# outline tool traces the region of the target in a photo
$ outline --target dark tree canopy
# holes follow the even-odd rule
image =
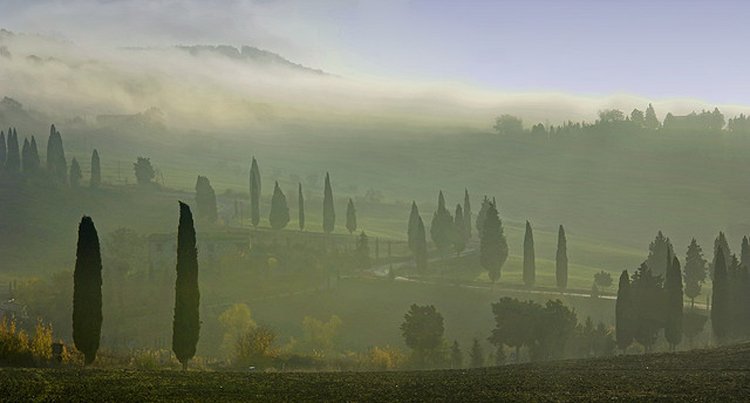
[[[649,266],[644,262],[636,271],[633,276],[630,287],[636,320],[636,325],[633,333],[635,340],[645,348],[649,353],[656,340],[659,330],[664,327],[665,308],[663,296],[663,278],[653,274]]]
[[[250,198],[251,212],[251,220],[253,227],[258,227],[260,220],[260,208],[261,186],[261,177],[257,160],[253,156],[249,177]]]
[[[694,301],[701,293],[702,286],[706,279],[707,275],[706,260],[704,259],[702,249],[694,237],[687,249],[687,251],[683,276],[685,285],[684,290],[685,295],[691,300],[691,306],[694,306]]]
[[[64,152],[64,148],[60,132],[56,130],[55,126],[51,125],[47,146],[47,170],[51,177],[55,179],[58,182],[63,184],[67,183],[67,164]]]
[[[413,201],[411,207],[410,213],[407,230],[407,236],[409,249],[413,252],[415,251],[415,235],[417,228],[417,224],[419,217],[419,213],[418,208],[415,201]]]
[[[627,270],[623,270],[619,280],[619,285],[617,295],[615,313],[616,341],[619,348],[624,351],[633,341],[635,330],[635,308],[630,286],[630,279]]]
[[[494,202],[490,203],[485,215],[485,220],[482,226],[482,234],[480,242],[480,262],[483,268],[488,271],[488,276],[493,283],[500,279],[501,274],[501,270],[508,256],[508,246],[504,233],[501,220],[499,218]]]
[[[6,172],[13,173],[19,173],[21,169],[21,159],[18,140],[17,134],[15,129],[11,129],[13,131],[9,130],[9,134],[7,140],[7,157],[5,165]]]
[[[711,298],[711,321],[713,333],[719,341],[724,341],[729,334],[731,313],[730,296],[730,288],[726,262],[722,248],[717,248],[715,257],[713,286]]]
[[[413,350],[417,355],[423,359],[440,348],[443,341],[444,325],[442,316],[433,305],[426,305],[422,306],[413,304],[404,316],[404,320],[400,328],[406,345]]]
[[[196,196],[197,214],[199,219],[208,223],[213,223],[217,221],[218,217],[217,204],[215,192],[207,177],[198,175],[195,187]]]
[[[428,260],[427,250],[426,231],[421,216],[417,216],[414,234],[414,254],[417,271],[424,272],[427,270]]]
[[[683,291],[682,274],[677,257],[674,257],[670,266],[667,271],[664,286],[666,297],[665,337],[672,347],[673,350],[682,340],[683,328]]]
[[[93,189],[98,189],[101,185],[101,173],[100,158],[97,149],[94,149],[92,153],[91,160],[91,168],[90,187]]]
[[[476,225],[475,225],[477,233],[480,238],[480,240],[483,235],[483,229],[484,223],[486,219],[486,215],[489,208],[492,203],[487,196],[484,196],[480,209],[479,213],[477,215],[476,221]]]
[[[7,159],[7,146],[5,133],[2,131],[0,131],[0,169],[4,169]],[[10,130],[9,132],[9,137],[10,135]]]
[[[102,265],[98,235],[92,219],[85,215],[79,224],[78,239],[74,277],[73,308],[73,338],[76,348],[84,354],[84,359],[86,366],[94,361],[99,347],[102,321]]]
[[[178,229],[175,301],[173,329],[172,348],[177,358],[182,364],[184,369],[187,369],[188,362],[195,355],[200,329],[199,309],[200,297],[198,282],[198,266],[196,238],[192,214],[188,205],[179,201],[180,213]]]
[[[271,202],[271,208],[269,217],[269,221],[272,228],[277,230],[285,228],[290,220],[289,210],[286,197],[280,187],[276,180]]]
[[[453,232],[454,236],[453,245],[457,256],[461,254],[466,247],[467,235],[466,233],[465,218],[461,205],[457,204],[455,211],[454,218],[454,228]]]
[[[464,229],[466,240],[471,239],[472,235],[472,212],[470,198],[469,194],[468,189],[465,189],[463,212],[464,219],[465,231]]]
[[[654,275],[665,276],[668,267],[671,262],[671,256],[674,256],[674,252],[673,247],[669,238],[663,235],[662,231],[659,231],[654,240],[649,246],[649,254],[647,259],[647,263]]]
[[[350,197],[347,204],[346,219],[346,227],[350,234],[357,230],[357,221],[356,210],[352,199]]]
[[[333,232],[335,225],[335,211],[334,206],[333,193],[329,174],[327,171],[325,178],[324,188],[323,211],[323,228],[325,233],[329,233]]]
[[[37,143],[34,136],[31,137],[29,153],[30,161],[28,164],[31,169],[31,173],[35,173],[41,170],[41,163]]]
[[[558,239],[556,257],[556,283],[558,288],[563,290],[567,288],[568,274],[568,268],[567,245],[566,237],[564,227],[560,224],[558,234]]]
[[[151,163],[150,158],[141,157],[137,157],[137,161],[133,165],[134,171],[138,185],[148,185],[152,183],[156,175],[156,173]]]
[[[523,280],[525,285],[529,287],[533,286],[535,282],[535,257],[534,242],[532,230],[530,223],[526,221],[523,249],[524,254],[523,257]]]

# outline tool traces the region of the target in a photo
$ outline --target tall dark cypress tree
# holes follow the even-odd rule
[[[0,169],[4,169],[7,159],[7,148],[6,137],[4,132],[0,131]],[[10,133],[9,131],[9,135],[10,137]]]
[[[454,223],[453,218],[445,205],[445,200],[442,191],[440,191],[438,197],[438,206],[433,216],[430,229],[431,238],[437,249],[443,254],[449,249],[453,242],[454,236]]]
[[[25,138],[21,150],[21,169],[25,174],[29,174],[32,172],[33,160],[31,156],[30,144],[27,137]]]
[[[472,233],[472,223],[471,225],[472,217],[472,213],[470,199],[468,189],[465,189],[463,212],[465,229],[465,237],[467,240],[471,239]]]
[[[682,274],[677,257],[674,257],[667,271],[664,286],[667,301],[665,323],[665,336],[673,351],[677,345],[681,342],[683,331],[683,291]]]
[[[218,212],[215,192],[207,177],[198,175],[195,187],[196,194],[197,214],[199,219],[207,223],[215,223],[218,218]]]
[[[7,144],[7,158],[5,166],[6,171],[10,173],[19,173],[21,166],[21,160],[18,140],[16,131],[17,130],[13,129],[8,137]]]
[[[271,202],[271,208],[269,216],[269,222],[271,227],[277,230],[285,228],[290,220],[289,210],[286,197],[282,191],[277,181],[276,180]]]
[[[258,227],[260,220],[260,210],[261,188],[261,178],[258,163],[254,156],[252,160],[249,178],[251,214],[251,220],[253,227]]]
[[[524,240],[524,249],[523,272],[523,276],[524,284],[528,287],[532,287],[535,283],[535,255],[533,233],[530,223],[526,220],[526,226]]]
[[[82,176],[80,165],[78,163],[76,158],[73,158],[71,162],[70,169],[69,179],[71,188],[75,189],[79,187]]]
[[[453,244],[455,252],[459,256],[466,246],[467,237],[466,232],[465,219],[463,211],[461,204],[457,204],[456,207],[454,217],[454,228],[453,232],[454,236]]]
[[[728,277],[726,262],[722,248],[717,248],[715,257],[713,287],[711,298],[711,317],[712,329],[714,334],[720,343],[724,341],[728,335],[730,326],[731,308]]]
[[[187,204],[179,202],[180,212],[178,229],[175,298],[173,329],[172,348],[177,358],[182,365],[184,370],[186,370],[190,359],[195,355],[200,329],[199,309],[200,297],[198,282],[198,265],[195,230],[191,210]]]
[[[92,153],[91,160],[91,168],[90,187],[93,189],[98,189],[101,184],[101,175],[100,158],[97,149],[94,149]]]
[[[335,225],[335,215],[333,195],[332,188],[330,180],[330,176],[327,171],[325,179],[324,191],[323,208],[323,229],[326,234],[333,232]]]
[[[102,294],[101,290],[102,282],[102,265],[98,235],[92,219],[85,215],[79,224],[76,260],[74,273],[73,314],[72,318],[73,328],[73,338],[76,348],[84,354],[84,362],[87,366],[94,361],[99,347],[101,328],[103,319],[102,310]]]
[[[616,303],[615,321],[616,327],[616,341],[619,348],[624,352],[632,343],[634,337],[635,327],[635,318],[634,303],[630,289],[630,280],[627,270],[623,270],[619,282]]]
[[[564,290],[567,288],[568,274],[568,268],[567,245],[566,237],[564,227],[559,225],[558,240],[556,256],[556,281],[558,289]]]
[[[480,238],[483,236],[483,226],[486,219],[487,210],[488,210],[491,203],[487,196],[484,196],[480,209],[477,215],[476,224],[476,229],[477,233]]]
[[[37,144],[34,136],[32,136],[30,143],[30,156],[32,164],[31,163],[32,171],[37,172],[41,169],[40,160]]]
[[[427,250],[426,231],[421,216],[418,215],[416,221],[414,233],[414,248],[415,264],[418,271],[423,273],[427,270],[428,262]]]
[[[415,201],[413,201],[411,207],[407,231],[407,236],[409,249],[413,252],[415,252],[415,244],[417,225],[419,217],[419,213],[418,208]]]
[[[64,152],[64,148],[60,132],[56,130],[55,126],[51,125],[47,148],[47,169],[51,177],[59,183],[63,184],[67,184],[67,163]]]
[[[691,308],[694,308],[694,299],[700,295],[702,286],[707,276],[706,261],[703,257],[702,249],[694,237],[690,243],[687,251],[684,269],[684,292],[691,301]]]
[[[482,226],[482,234],[480,244],[480,262],[483,268],[488,271],[488,275],[493,284],[500,278],[502,267],[507,259],[508,255],[508,250],[507,241],[504,235],[502,224],[494,203],[490,203],[485,215],[485,220]]]
[[[350,197],[349,199],[346,214],[346,227],[350,234],[357,230],[357,221],[356,212],[353,201]]]
[[[298,185],[298,223],[300,231],[303,231],[305,227],[305,217],[304,198],[302,186],[301,181]]]

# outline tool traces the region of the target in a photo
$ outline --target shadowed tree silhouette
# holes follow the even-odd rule
[[[76,348],[84,354],[84,362],[87,366],[94,361],[99,347],[102,321],[102,294],[101,290],[102,282],[102,267],[98,235],[92,219],[85,215],[79,224],[78,239],[74,277],[73,308],[73,338]]]
[[[194,357],[199,336],[200,329],[199,308],[200,296],[198,284],[198,266],[195,230],[191,210],[187,204],[179,202],[180,212],[178,229],[176,277],[172,348],[177,358],[182,365],[184,370],[187,370],[189,360]]]

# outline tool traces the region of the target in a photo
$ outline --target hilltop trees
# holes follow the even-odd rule
[[[71,162],[70,168],[69,179],[71,188],[76,189],[80,186],[80,181],[82,178],[82,174],[80,166],[78,163],[76,158],[73,158]]]
[[[567,289],[568,271],[567,242],[564,227],[560,224],[558,234],[558,239],[556,257],[556,284],[559,289],[563,290]]]
[[[443,341],[444,325],[443,317],[436,309],[433,305],[426,305],[422,306],[413,304],[404,316],[404,321],[400,327],[406,345],[413,350],[416,361],[420,364],[426,364],[434,359]]]
[[[503,232],[503,227],[494,203],[493,201],[489,206],[485,214],[485,220],[482,226],[482,234],[480,242],[480,262],[483,268],[488,271],[488,276],[493,283],[497,281],[500,277],[502,267],[507,259],[508,255],[508,248],[507,241]]]
[[[346,227],[350,234],[357,230],[357,221],[356,212],[353,201],[350,197],[347,205],[346,218]]]
[[[616,341],[619,348],[624,352],[630,345],[634,337],[635,325],[635,320],[634,303],[630,288],[630,279],[627,270],[624,269],[620,277],[617,295],[615,313]]]
[[[304,198],[302,186],[301,181],[298,185],[298,223],[300,231],[303,231],[305,227],[305,215]]]
[[[532,230],[530,223],[526,221],[524,241],[523,249],[524,253],[523,258],[523,278],[524,284],[528,287],[532,287],[535,282],[535,259],[534,242]]]
[[[286,197],[282,191],[277,181],[276,180],[271,202],[271,208],[269,217],[269,221],[272,228],[277,230],[285,228],[290,220],[289,210]]]
[[[678,259],[674,257],[671,264],[667,270],[664,286],[664,290],[666,294],[665,320],[665,336],[673,351],[677,344],[681,343],[683,330],[683,290],[682,275]]]
[[[702,250],[694,237],[687,249],[684,271],[684,293],[691,301],[691,308],[694,308],[694,299],[700,295],[702,286],[707,276],[706,261],[703,256]]]
[[[431,238],[436,247],[443,255],[453,243],[454,239],[454,225],[453,218],[445,205],[445,199],[441,190],[438,197],[438,206],[433,216],[430,229]]]
[[[714,334],[720,342],[724,342],[729,333],[731,315],[730,296],[730,288],[724,251],[719,247],[716,251],[714,267],[713,286],[711,298],[711,312],[710,312],[712,328]]]
[[[0,168],[4,168],[7,158],[7,146],[5,133],[2,131],[0,131]],[[9,132],[8,136],[10,136],[10,129]]]
[[[67,184],[67,166],[62,139],[60,132],[56,130],[55,126],[51,125],[47,146],[47,153],[46,160],[47,170],[51,177],[61,184]]]
[[[151,163],[150,158],[142,157],[137,157],[136,161],[133,165],[133,167],[137,182],[139,185],[144,186],[152,184],[155,177],[156,173]]]
[[[261,178],[257,160],[253,156],[249,177],[250,198],[251,212],[251,221],[253,226],[257,227],[260,221],[260,206],[261,184]]]
[[[90,187],[93,189],[98,189],[101,184],[101,175],[100,158],[97,149],[94,149],[92,153],[91,160],[91,168]],[[33,143],[33,137],[32,139],[32,145]]]
[[[334,231],[335,223],[335,213],[334,206],[333,193],[329,174],[327,171],[325,178],[324,188],[323,211],[323,226],[324,232],[328,234]]]
[[[208,178],[204,176],[198,175],[195,187],[198,218],[203,221],[210,223],[215,223],[218,217],[216,196],[213,187],[212,187]]]
[[[651,130],[657,130],[661,125],[657,117],[656,118],[655,110],[650,102],[645,112],[644,123],[644,128]]]
[[[178,229],[176,277],[172,348],[177,358],[186,371],[190,359],[195,355],[200,330],[199,307],[200,295],[198,285],[198,266],[195,230],[191,210],[187,204],[179,202],[180,212]]]
[[[21,158],[19,148],[19,146],[16,129],[10,130],[7,141],[7,157],[5,165],[5,170],[12,174],[16,174],[20,172],[21,168]]]
[[[84,362],[86,366],[94,362],[99,346],[102,320],[102,294],[101,290],[102,282],[102,266],[99,239],[93,220],[89,216],[84,216],[79,225],[75,268],[74,273],[73,310],[73,338],[76,348],[84,354]]]

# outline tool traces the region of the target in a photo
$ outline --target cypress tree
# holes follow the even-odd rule
[[[703,256],[702,250],[694,237],[689,245],[687,251],[683,276],[684,276],[684,293],[691,301],[691,308],[694,308],[694,299],[700,295],[702,286],[707,276],[706,261]]]
[[[427,252],[426,231],[421,216],[418,215],[416,221],[414,235],[414,252],[416,268],[420,272],[426,272],[428,263]]]
[[[474,338],[470,354],[471,368],[479,368],[484,367],[485,363],[484,355],[483,350],[478,340],[478,339]]]
[[[82,176],[81,169],[75,157],[71,161],[69,178],[70,180],[70,186],[75,189],[79,187]]]
[[[40,160],[37,144],[34,136],[32,136],[30,143],[30,149],[31,167],[33,172],[37,172],[41,169]]]
[[[21,164],[21,160],[17,135],[17,134],[14,128],[8,136],[7,145],[7,158],[5,166],[6,171],[12,173],[20,173]]]
[[[418,208],[415,201],[412,202],[407,231],[408,243],[408,248],[414,253],[416,248],[415,243],[417,226],[419,217],[419,213]]]
[[[32,170],[33,161],[31,156],[30,145],[28,138],[25,138],[21,150],[21,170],[26,174],[30,174]]]
[[[251,213],[251,222],[254,227],[258,226],[260,219],[260,207],[261,185],[261,178],[257,161],[254,156],[252,160],[249,178],[250,195]]]
[[[327,171],[325,179],[324,191],[323,208],[323,229],[326,234],[333,232],[335,225],[335,215],[333,195],[330,179],[329,173]]]
[[[720,232],[714,242],[714,258],[710,267],[710,273],[713,279],[714,271],[714,267],[716,266],[717,252],[720,248],[723,253],[724,261],[728,268],[728,261],[732,254],[727,240],[725,234],[722,232]]]
[[[526,286],[531,288],[535,283],[535,257],[534,242],[532,230],[530,223],[526,220],[526,226],[524,240],[524,249],[523,272],[523,279]]]
[[[177,358],[186,371],[190,359],[195,355],[200,330],[199,307],[200,295],[198,285],[198,264],[196,244],[196,237],[191,210],[187,204],[179,202],[180,212],[178,229],[176,277],[172,348]]]
[[[7,146],[5,133],[2,131],[0,131],[0,169],[4,169],[7,159]],[[9,135],[10,137],[10,133],[9,131]]]
[[[670,266],[667,271],[664,287],[667,300],[665,327],[665,336],[673,351],[677,345],[681,342],[683,331],[683,291],[682,274],[677,257],[674,257]]]
[[[558,240],[556,256],[556,284],[559,289],[563,290],[567,289],[568,271],[567,242],[564,227],[559,225]]]
[[[454,236],[454,223],[450,213],[445,206],[445,199],[441,190],[438,197],[438,207],[433,216],[430,229],[431,238],[437,249],[444,254],[453,242]]]
[[[277,230],[285,228],[290,220],[289,210],[286,197],[280,188],[277,180],[275,184],[271,202],[271,210],[269,216],[269,222],[272,228]]]
[[[298,222],[300,231],[303,231],[305,226],[305,219],[304,198],[303,191],[301,181],[298,185]]]
[[[467,237],[466,233],[465,218],[461,204],[457,204],[455,211],[454,220],[454,228],[453,232],[454,236],[454,240],[453,242],[455,253],[459,256],[466,246]]]
[[[55,126],[51,125],[47,146],[47,169],[51,177],[58,182],[62,184],[67,183],[67,163],[64,152],[64,148],[60,132],[56,130]]]
[[[656,118],[655,110],[650,102],[646,110],[644,120],[644,127],[651,130],[657,130],[661,125],[657,117]]]
[[[346,227],[350,234],[357,230],[357,224],[356,211],[353,202],[354,201],[349,197],[346,214]]]
[[[729,320],[730,320],[731,312],[728,277],[726,263],[723,250],[717,247],[715,260],[713,286],[711,298],[711,320],[713,333],[720,342],[724,341],[728,334],[730,325]]]
[[[615,321],[616,327],[616,341],[619,348],[624,352],[632,342],[634,337],[634,303],[630,289],[630,280],[627,270],[623,270],[619,282],[616,303]]]
[[[74,273],[73,314],[72,318],[73,328],[73,338],[76,348],[84,354],[84,362],[87,366],[94,361],[99,347],[102,321],[102,294],[101,290],[102,282],[102,265],[98,235],[92,219],[85,215],[79,224],[76,260]]]
[[[100,158],[97,149],[94,149],[92,153],[91,160],[91,169],[90,186],[92,189],[96,189],[100,187],[101,183],[101,175]]]
[[[465,193],[463,211],[465,230],[464,229],[465,235],[465,239],[471,239],[472,233],[471,220],[472,222],[472,213],[470,199],[468,189],[465,189]]]
[[[649,254],[647,259],[647,263],[654,275],[658,275],[665,276],[667,270],[671,263],[671,258],[667,258],[667,256],[674,255],[673,247],[669,238],[663,235],[662,231],[658,231],[658,233],[649,246]]]
[[[750,241],[747,236],[744,236],[742,240],[741,249],[741,264],[746,267],[750,267]]]
[[[477,233],[480,238],[480,240],[483,235],[483,226],[486,219],[487,210],[488,210],[491,203],[487,196],[484,196],[480,209],[479,213],[477,215],[476,223],[476,227]]]
[[[490,203],[485,215],[485,220],[482,226],[482,233],[480,243],[480,262],[483,268],[488,271],[489,278],[494,283],[500,278],[502,267],[507,259],[508,255],[508,250],[507,241],[503,232],[502,222],[499,218],[494,202]]]
[[[207,177],[198,175],[195,187],[196,195],[197,214],[199,219],[208,223],[215,223],[218,217],[217,204],[215,192]]]

